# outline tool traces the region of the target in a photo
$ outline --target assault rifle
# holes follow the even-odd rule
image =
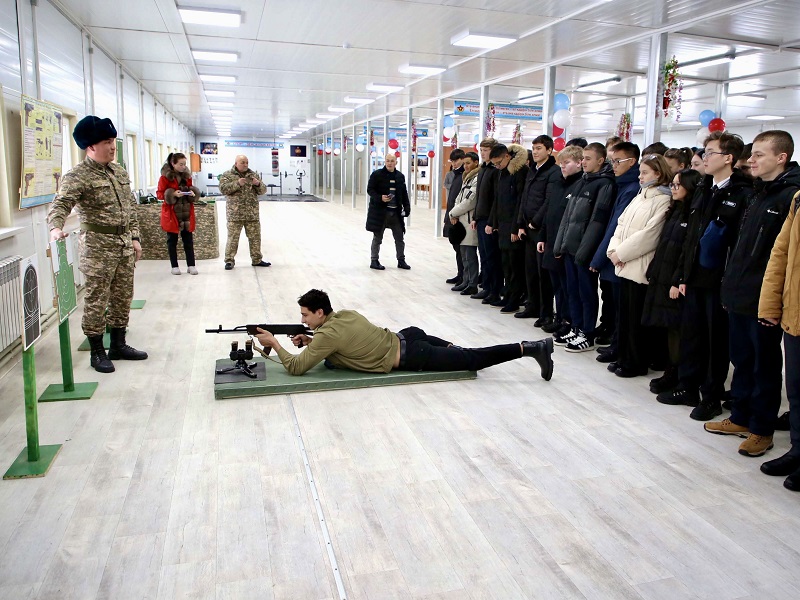
[[[236,334],[245,333],[253,337],[258,334],[257,328],[268,331],[274,335],[286,335],[290,337],[302,334],[310,337],[313,336],[313,331],[304,325],[300,324],[248,324],[241,325],[231,329],[223,329],[221,324],[218,328],[210,329],[206,329],[204,333],[223,334]]]

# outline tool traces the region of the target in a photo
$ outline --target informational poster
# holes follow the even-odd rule
[[[20,269],[21,283],[20,290],[22,302],[22,336],[24,349],[27,350],[41,336],[40,319],[41,314],[39,298],[38,258],[36,254],[20,261]]]
[[[63,322],[75,309],[77,305],[74,276],[74,258],[72,248],[72,244],[68,244],[64,238],[50,243],[50,257],[55,280],[59,315],[59,322]]]
[[[497,118],[542,121],[542,107],[510,104],[501,104],[493,103],[495,111],[494,116]],[[459,116],[470,116],[474,117],[480,115],[480,103],[477,101],[463,100],[454,100],[454,115]]]
[[[62,173],[62,155],[63,147],[62,124],[63,115],[61,109],[54,105],[23,95],[21,107],[23,154],[20,205],[21,209],[48,203],[52,201],[58,189]]]
[[[261,148],[273,148],[282,149],[284,146],[283,142],[262,141],[254,140],[224,140],[224,146],[227,147]]]

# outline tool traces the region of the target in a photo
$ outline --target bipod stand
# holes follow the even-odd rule
[[[38,405],[36,401],[36,391],[35,368],[34,347],[32,346],[23,351],[23,373],[27,445],[21,452],[3,477],[4,480],[25,478],[42,477],[48,472],[56,456],[61,448],[61,444],[40,446],[38,428]]]
[[[229,357],[236,363],[230,367],[215,370],[215,374],[224,374],[237,371],[252,379],[256,378],[257,374],[252,371],[257,363],[248,364],[247,361],[253,359],[253,341],[248,339],[243,350],[238,348],[238,341],[231,342],[231,350]]]
[[[50,384],[39,398],[38,402],[66,401],[90,399],[98,386],[98,382],[74,383],[72,358],[71,353],[71,344],[68,317],[59,325],[59,334],[63,384]]]

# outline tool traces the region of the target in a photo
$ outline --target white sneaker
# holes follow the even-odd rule
[[[577,337],[577,332],[573,329],[563,336],[558,336],[554,337],[554,345],[559,346],[566,346]]]
[[[594,349],[595,345],[591,342],[582,334],[580,334],[566,345],[566,351],[569,352],[576,353],[589,351]]]
[[[194,266],[189,266],[188,269],[188,273],[192,275],[198,275],[198,271],[196,267]]]
[[[181,271],[179,267],[175,267],[171,269],[171,273],[174,275],[181,275]]]

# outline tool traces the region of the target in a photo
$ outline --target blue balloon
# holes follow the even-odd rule
[[[450,116],[445,116],[443,119],[443,127],[445,128],[454,126],[454,119]]]
[[[699,113],[699,120],[702,127],[707,127],[712,119],[713,120],[716,116],[715,112],[711,110],[707,109]]]
[[[564,109],[569,109],[570,105],[570,101],[569,96],[563,93],[559,93],[554,96],[554,112]]]
[[[391,140],[397,139],[397,133],[393,131],[390,130],[389,132],[388,139]]]
[[[475,135],[474,133],[474,142],[477,144],[480,140],[480,135],[476,133]]]

